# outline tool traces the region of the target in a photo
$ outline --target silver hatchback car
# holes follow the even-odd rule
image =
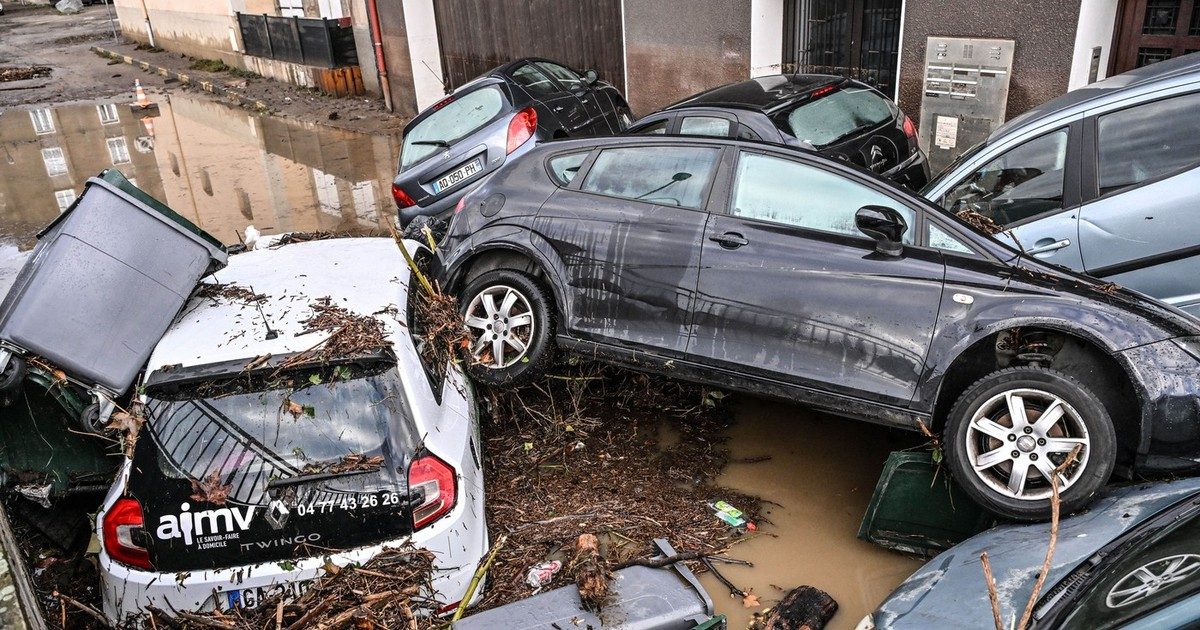
[[[1033,256],[1138,290],[1200,318],[1200,115],[1200,54],[1191,54],[1124,73],[1068,93],[1007,122],[980,145],[970,150],[925,188],[923,194],[952,213],[973,209],[1009,229],[1021,248]]]

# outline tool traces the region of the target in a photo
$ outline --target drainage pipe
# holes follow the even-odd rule
[[[394,112],[389,78],[388,78],[381,38],[381,32],[377,7],[377,0],[367,0],[369,15],[370,28],[375,60],[381,91],[383,92],[385,107],[390,112]]]

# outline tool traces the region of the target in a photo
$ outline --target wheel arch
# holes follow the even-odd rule
[[[451,293],[456,295],[464,289],[472,280],[489,271],[497,269],[511,269],[527,273],[542,282],[554,302],[559,322],[563,321],[563,316],[567,311],[565,292],[560,290],[559,278],[565,277],[565,268],[557,258],[550,258],[538,247],[526,247],[510,242],[494,242],[474,252],[449,271],[447,287]],[[541,239],[535,235],[531,235],[535,242]],[[551,251],[548,244],[543,244],[547,251]]]

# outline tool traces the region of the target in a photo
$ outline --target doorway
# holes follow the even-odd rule
[[[1200,1],[1190,0],[1126,0],[1120,10],[1116,38],[1116,53],[1113,57],[1110,75],[1162,61],[1200,50]]]
[[[878,89],[890,97],[895,91],[901,30],[902,0],[784,0],[783,72],[834,74],[860,80]]]

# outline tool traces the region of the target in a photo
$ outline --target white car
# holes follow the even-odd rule
[[[455,366],[436,371],[422,362],[409,324],[408,266],[392,239],[362,238],[314,241],[236,255],[214,279],[267,296],[262,302],[225,292],[209,297],[193,297],[151,354],[140,396],[146,407],[146,423],[97,516],[104,615],[116,626],[136,621],[151,605],[168,612],[253,607],[275,592],[296,596],[323,573],[327,560],[339,565],[364,563],[385,548],[409,541],[436,554],[432,596],[448,610],[458,605],[488,544],[484,514],[478,421],[470,387]],[[381,320],[391,348],[377,354],[294,363],[331,333],[307,331],[315,302],[328,296],[328,305]]]

